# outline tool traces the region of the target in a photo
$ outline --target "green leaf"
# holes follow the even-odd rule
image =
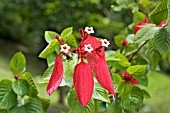
[[[37,100],[33,99],[26,99],[28,100],[23,100],[19,101],[17,106],[16,106],[10,110],[10,113],[42,113],[42,108],[40,104]]]
[[[138,11],[135,11],[133,18],[133,21],[136,26],[137,22],[144,22],[144,18],[145,16],[142,12]]]
[[[170,61],[170,52],[168,52],[167,56],[168,58],[169,63]]]
[[[134,44],[128,44],[128,46],[129,47],[125,48],[125,54],[128,55],[132,54],[132,53],[136,52],[136,51],[138,48],[138,44],[132,43]]]
[[[114,40],[116,44],[118,47],[122,47],[121,41],[126,39],[125,36],[121,35],[118,35],[114,37]]]
[[[115,73],[112,73],[112,77],[115,83],[118,84],[122,81],[122,79],[120,75]]]
[[[167,22],[168,26],[167,24],[168,28],[170,28],[170,1],[168,0],[167,6],[168,12],[168,24]]]
[[[127,71],[128,73],[133,75],[134,76],[140,77],[144,75],[145,75],[146,69],[146,65],[136,65],[128,67]]]
[[[74,36],[75,35],[70,34],[67,38],[65,43],[66,43],[72,48],[77,48],[78,47],[77,42]]]
[[[68,94],[68,106],[69,106],[71,110],[70,113],[93,113],[95,108],[94,106],[94,102],[95,101],[91,100],[86,107],[85,109],[79,102],[76,96],[76,94],[75,90],[70,90]]]
[[[10,62],[10,68],[14,75],[15,74],[20,74],[24,72],[26,68],[26,61],[25,57],[21,52],[17,52],[12,58]]]
[[[51,54],[50,53],[47,57],[47,60],[48,66],[54,65],[54,64],[56,57],[56,53],[55,52]]]
[[[143,102],[143,98],[144,98],[143,92],[139,87],[135,86],[133,86],[132,89],[131,93],[128,95],[123,99],[121,99],[121,107],[126,110],[131,111],[139,111],[140,108]]]
[[[99,85],[97,81],[95,81],[93,93],[92,98],[95,99],[100,100],[104,102],[110,103],[110,101],[109,96],[107,91]]]
[[[158,32],[159,28],[157,27],[153,27],[153,25],[151,24],[147,24],[149,25],[146,25],[136,33],[135,38],[135,42],[138,43],[146,41],[150,39],[154,38],[154,36],[157,30]]]
[[[46,113],[48,109],[50,104],[50,100],[48,99],[43,98],[39,97],[35,98],[38,100],[42,107],[42,113]]]
[[[160,23],[168,18],[168,11],[167,6],[168,0],[163,0],[149,15],[149,16],[154,23],[156,24],[160,24]]]
[[[27,95],[29,90],[29,86],[28,82],[24,79],[18,79],[12,83],[12,87],[15,93],[23,97],[23,96]]]
[[[34,82],[30,73],[28,72],[24,72],[26,73],[22,74],[22,79],[24,79],[28,82],[29,86],[28,96],[34,97],[37,96],[38,92],[37,88]]]
[[[52,66],[48,67],[46,71],[45,71],[43,75],[43,79],[44,81],[48,81],[50,78],[51,77],[54,66],[55,65],[50,65]]]
[[[54,40],[56,36],[59,36],[59,34],[55,32],[51,31],[45,31],[45,38],[46,42],[50,43]]]
[[[7,109],[0,109],[0,113],[9,113]]]
[[[160,30],[155,33],[155,39],[154,37],[155,45],[160,53],[165,54],[163,53],[168,53],[170,50],[170,31],[169,30],[165,28],[161,28]]]
[[[161,54],[160,54],[158,50],[157,52],[155,45],[154,47],[153,43],[150,43],[150,44],[146,53],[146,56],[149,61],[150,66],[151,64],[151,69],[154,70],[156,70],[156,68],[161,58]]]
[[[151,98],[151,95],[147,92],[149,91],[147,91],[143,89],[142,89],[144,97],[148,99],[149,98]]]
[[[118,86],[118,92],[120,97],[123,98],[124,98],[131,93],[132,88],[132,84],[128,83],[124,83],[124,81],[123,81],[119,83]]]
[[[17,96],[12,89],[12,82],[9,80],[3,80],[1,81],[0,82],[0,108],[3,109],[8,109],[14,106],[17,102]]]
[[[64,74],[63,78],[68,86],[71,87],[73,87],[73,82],[72,77],[73,79],[74,68],[76,64],[76,59],[72,59],[74,60],[67,60],[63,63],[64,69]]]
[[[42,58],[47,58],[49,54],[51,54],[55,51],[57,44],[58,43],[60,43],[56,40],[58,39],[55,39],[49,44],[48,45],[40,54],[39,57]]]
[[[130,65],[130,63],[127,58],[123,55],[119,53],[116,52],[112,54],[105,59],[108,61],[112,61],[114,63],[115,62],[119,63],[118,64],[124,67],[129,67]],[[109,59],[108,60],[108,58],[109,58]],[[112,59],[113,59],[114,60],[112,60]],[[117,60],[118,61],[116,61],[116,60]]]
[[[72,35],[73,29],[73,27],[69,27],[65,29],[64,29],[61,34],[61,38],[65,40],[65,38],[69,36],[71,33]]]
[[[118,100],[114,100],[116,101],[113,101],[111,105],[108,107],[107,112],[108,113],[124,113],[122,108],[121,108],[120,104]]]

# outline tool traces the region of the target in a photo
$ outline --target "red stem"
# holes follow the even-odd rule
[[[54,37],[59,41],[60,45],[63,45],[63,43],[60,39],[59,36]]]

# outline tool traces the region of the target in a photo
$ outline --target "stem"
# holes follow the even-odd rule
[[[133,53],[131,57],[129,58],[129,62],[131,62],[135,56],[141,49],[149,40],[148,40],[142,44],[138,49],[137,51]]]
[[[98,100],[94,99],[95,107],[95,113],[98,113],[99,109],[99,107]]]
[[[60,39],[59,36],[54,37],[59,41],[60,45],[63,45],[63,43]]]

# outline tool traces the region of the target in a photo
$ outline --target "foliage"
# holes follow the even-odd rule
[[[5,79],[0,81],[0,104],[0,111],[4,112],[5,113],[15,113],[22,112],[33,113],[31,112],[38,113],[46,113],[47,110],[49,106],[50,102],[48,99],[42,98],[38,96],[38,91],[36,86],[34,82],[30,73],[29,72],[25,72],[26,68],[26,59],[24,55],[20,52],[17,52],[12,58],[10,63],[10,67],[12,74],[13,72],[14,79],[13,81]]]

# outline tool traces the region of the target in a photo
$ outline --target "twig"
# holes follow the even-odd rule
[[[136,54],[140,51],[140,49],[150,40],[148,40],[142,44],[137,51],[132,54],[131,58],[129,58],[129,62],[131,62]]]

